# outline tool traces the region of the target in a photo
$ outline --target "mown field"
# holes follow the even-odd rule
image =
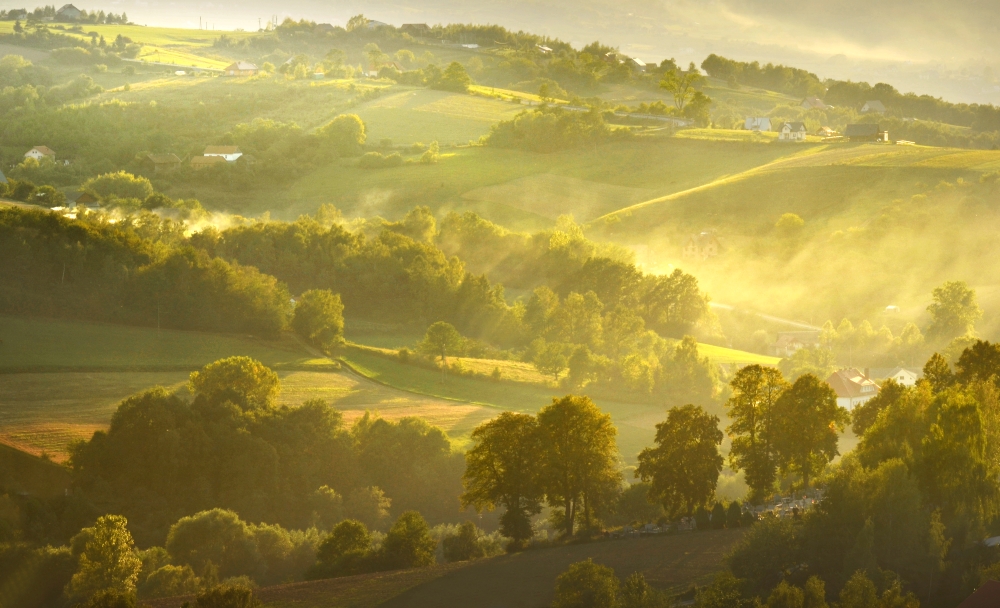
[[[743,530],[735,529],[627,540],[595,542],[534,550],[475,561],[436,565],[428,568],[362,575],[264,588],[259,591],[259,597],[266,608],[365,608],[379,606],[390,608],[464,608],[472,606],[499,606],[496,599],[502,597],[504,608],[532,608],[549,605],[553,599],[555,580],[570,564],[590,558],[597,563],[611,567],[621,580],[635,572],[642,573],[651,586],[675,594],[683,593],[693,585],[705,585],[720,568],[723,555],[742,537]],[[150,601],[151,608],[177,608],[192,597],[178,597]]]

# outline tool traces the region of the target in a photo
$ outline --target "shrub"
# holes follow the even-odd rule
[[[428,525],[418,511],[407,511],[400,516],[387,534],[382,546],[384,565],[389,568],[409,568],[427,566],[434,564],[436,543],[430,535]]]
[[[359,161],[359,167],[369,169],[378,169],[402,166],[403,162],[402,156],[398,153],[393,153],[386,155],[373,151],[363,155]]]
[[[119,171],[115,173],[106,173],[90,179],[83,183],[83,188],[93,192],[101,199],[111,197],[124,198],[132,198],[144,200],[151,196],[154,192],[152,185],[146,177],[139,177],[123,171]]]

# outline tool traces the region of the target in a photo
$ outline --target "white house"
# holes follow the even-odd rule
[[[846,409],[851,410],[876,396],[880,387],[864,373],[854,368],[835,371],[826,381],[833,388],[837,395],[837,405]]]
[[[43,146],[36,146],[24,154],[24,158],[32,158],[39,161],[46,157],[54,161],[55,159],[55,152],[46,146],[42,145]]]
[[[882,102],[878,100],[870,100],[863,105],[861,109],[861,113],[872,113],[883,114],[886,112],[886,108]]]
[[[803,122],[785,122],[779,134],[779,140],[784,141],[805,141],[807,133],[807,130]]]
[[[772,127],[770,118],[764,117],[747,117],[745,120],[744,129],[757,132],[764,131],[770,131]]]
[[[906,386],[914,386],[922,374],[918,371],[910,368],[897,367],[886,374],[886,379],[891,379],[900,384]]]
[[[203,155],[207,157],[222,157],[228,162],[234,162],[243,155],[238,146],[207,146]]]

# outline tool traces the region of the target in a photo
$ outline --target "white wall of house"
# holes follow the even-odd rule
[[[875,395],[874,393],[870,395],[859,397],[837,397],[837,405],[849,411],[873,398]]]

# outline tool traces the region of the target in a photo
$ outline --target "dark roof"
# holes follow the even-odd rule
[[[155,164],[179,164],[182,160],[173,153],[169,153],[167,154],[150,154],[146,157]]]
[[[793,131],[797,131],[806,130],[805,124],[802,122],[787,122],[786,125]]]
[[[971,595],[956,608],[994,608],[1000,605],[1000,582],[994,581],[988,581],[980,587]]]
[[[864,123],[860,124],[848,124],[844,132],[844,136],[849,137],[878,136],[880,129],[878,124]]]

